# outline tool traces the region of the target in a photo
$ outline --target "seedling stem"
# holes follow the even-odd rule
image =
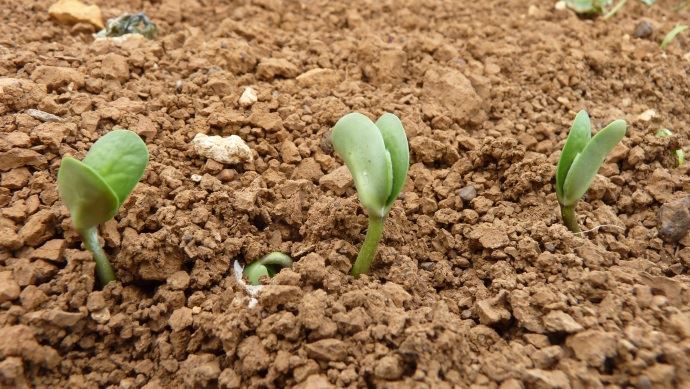
[[[561,205],[560,210],[561,208],[561,213],[563,221],[565,225],[571,232],[576,233],[580,233],[580,228],[578,224],[577,219],[575,212],[575,205],[565,206]]]
[[[115,280],[115,274],[108,259],[99,242],[99,237],[97,227],[93,226],[82,231],[79,231],[85,246],[92,254],[96,264],[96,271],[98,278],[103,285]]]
[[[367,273],[373,261],[383,230],[385,218],[377,215],[370,215],[368,229],[362,246],[351,271],[352,276],[357,276],[363,273]]]

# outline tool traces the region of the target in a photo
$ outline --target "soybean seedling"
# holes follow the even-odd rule
[[[616,120],[612,122],[592,137],[591,132],[591,121],[586,111],[582,110],[576,116],[561,154],[556,173],[556,191],[564,224],[574,233],[579,233],[580,231],[575,212],[575,207],[580,198],[585,194],[607,155],[625,135],[627,126],[624,120]]]
[[[673,152],[676,158],[678,165],[678,166],[682,166],[684,164],[685,160],[685,154],[683,149],[681,148],[674,150]],[[674,134],[668,129],[664,128],[658,131],[657,130],[656,136],[662,138],[664,138],[672,136]]]
[[[283,268],[291,266],[293,262],[290,256],[280,252],[272,252],[246,266],[243,272],[251,285],[259,285],[261,276],[267,276],[272,277],[276,274]]]
[[[62,160],[58,173],[57,183],[60,197],[69,210],[74,227],[80,235],[85,246],[91,252],[96,263],[96,272],[101,285],[105,285],[116,278],[108,259],[99,243],[98,225],[113,218],[142,176],[148,163],[148,151],[145,144],[136,133],[126,130],[114,130],[103,136],[93,144],[82,162],[67,155]]]
[[[350,113],[339,119],[333,129],[331,137],[335,151],[341,156],[353,177],[359,199],[369,216],[369,222],[366,237],[351,271],[352,275],[356,277],[368,271],[374,258],[383,230],[385,219],[405,183],[409,166],[409,148],[407,138],[401,122],[397,116],[389,113],[383,114],[375,123],[361,113]]]

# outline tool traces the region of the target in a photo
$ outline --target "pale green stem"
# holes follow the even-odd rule
[[[96,274],[101,286],[104,286],[110,282],[115,280],[115,275],[107,256],[100,245],[98,231],[96,226],[95,226],[79,231],[86,248],[91,252],[96,263]]]
[[[561,205],[561,213],[564,225],[573,233],[580,233],[580,228],[578,224],[577,219],[575,212],[575,205],[565,206]]]
[[[385,216],[370,215],[368,228],[365,240],[360,250],[357,258],[350,273],[355,277],[357,277],[363,273],[367,273],[372,263],[383,231]]]
[[[603,16],[603,19],[606,20],[610,18],[618,12],[627,2],[627,0],[621,0],[618,4],[611,9],[607,14]]]

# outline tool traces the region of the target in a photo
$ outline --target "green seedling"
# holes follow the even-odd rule
[[[606,7],[610,6],[612,2],[611,0],[565,0],[566,6],[579,14],[602,14]]]
[[[673,151],[673,152],[676,158],[678,165],[678,166],[682,166],[684,164],[685,160],[685,154],[683,149],[677,149]],[[664,138],[672,136],[674,134],[668,129],[664,128],[658,131],[657,130],[656,136],[662,138]]]
[[[350,113],[339,119],[332,131],[332,142],[335,150],[344,161],[353,177],[359,199],[369,216],[369,222],[366,237],[351,271],[352,275],[356,277],[368,271],[374,258],[383,230],[384,222],[394,202],[398,196],[406,180],[409,166],[409,148],[407,138],[401,122],[397,116],[389,113],[383,114],[375,123],[361,113]]]
[[[250,265],[246,266],[243,272],[251,285],[259,285],[261,276],[265,276],[272,277],[276,274],[283,268],[292,266],[293,260],[287,255],[280,252],[272,252],[253,262]]]
[[[624,120],[616,120],[612,122],[592,137],[591,132],[591,121],[586,111],[582,110],[576,116],[561,154],[556,173],[556,191],[564,224],[574,233],[579,233],[580,231],[575,212],[575,207],[580,198],[586,193],[609,152],[616,146],[625,135],[627,126]]]
[[[99,243],[98,225],[113,218],[142,176],[147,165],[149,156],[146,145],[136,133],[126,130],[113,130],[94,143],[82,162],[67,155],[62,160],[58,173],[57,183],[60,197],[69,210],[74,227],[80,235],[86,248],[92,252],[96,265],[96,272],[101,285],[105,285],[116,278],[108,259]]]
[[[613,1],[611,0],[565,0],[566,6],[579,14],[588,15],[594,15],[605,14],[602,19],[608,19],[615,15],[627,2],[629,0],[620,0],[616,5],[612,7]],[[653,4],[656,0],[639,0],[643,3],[649,6]],[[609,9],[608,12],[605,10]]]
[[[690,26],[678,24],[668,33],[665,36],[660,44],[660,48],[664,50],[668,47],[679,34],[689,28]]]

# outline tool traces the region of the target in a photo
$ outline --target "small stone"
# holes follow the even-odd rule
[[[571,387],[569,378],[564,372],[559,370],[553,371],[549,371],[538,369],[529,369],[525,371],[525,380],[533,384],[528,387],[558,389],[570,389]]]
[[[648,109],[640,114],[637,118],[638,120],[647,122],[654,118],[656,115],[657,117],[656,111],[653,109]]]
[[[588,330],[569,337],[566,341],[566,345],[572,349],[576,357],[582,361],[586,362],[589,366],[596,367],[601,367],[606,358],[614,357],[617,353],[617,340],[615,334],[598,330]]]
[[[71,84],[74,84],[77,88],[82,87],[85,83],[84,75],[77,69],[67,67],[49,66],[39,66],[31,73],[31,79],[37,83],[46,85],[51,90],[67,87]]]
[[[54,262],[59,263],[63,263],[64,261],[63,255],[65,247],[65,239],[54,239],[48,241],[38,248],[31,252],[31,259],[45,259]]]
[[[684,338],[690,338],[690,313],[686,312],[681,313],[677,313],[671,316],[668,323],[671,328],[679,335]]]
[[[302,87],[317,87],[322,89],[327,88],[332,88],[340,82],[340,76],[332,69],[315,68],[303,73],[296,77],[298,84]]]
[[[20,294],[20,301],[23,307],[28,310],[33,310],[38,307],[44,302],[48,300],[47,296],[44,292],[34,285],[30,285],[25,287]]]
[[[0,274],[0,303],[7,301],[11,301],[17,299],[20,295],[21,290],[19,284],[14,280],[13,275],[11,271],[2,271]]]
[[[75,312],[69,312],[58,309],[51,309],[49,310],[37,311],[24,315],[31,320],[40,320],[48,322],[62,328],[68,328],[75,325],[84,317],[81,313]]]
[[[377,377],[388,380],[395,380],[400,378],[404,372],[403,364],[401,358],[397,355],[387,355],[379,360],[376,364],[374,368],[374,373]]]
[[[294,142],[290,141],[291,140],[286,140],[281,144],[280,149],[281,157],[284,163],[292,164],[300,162],[302,159],[298,149]]]
[[[428,69],[425,73],[420,101],[423,114],[428,117],[448,116],[462,125],[480,120],[484,116],[482,100],[476,92],[470,81],[463,73],[456,69],[447,67],[434,66]]]
[[[353,187],[353,178],[349,170],[346,165],[342,165],[331,172],[323,176],[319,180],[319,184],[328,190],[333,191],[337,195],[341,195],[345,193],[347,189]]]
[[[642,373],[651,381],[652,385],[649,387],[658,388],[669,388],[674,387],[675,369],[674,365],[659,363],[657,363],[647,369]]]
[[[26,109],[25,113],[34,118],[40,121],[45,122],[58,122],[64,120],[60,117],[40,110],[34,109]]]
[[[277,77],[289,78],[293,78],[297,76],[299,72],[297,67],[286,59],[278,58],[264,58],[259,63],[257,67],[256,74],[258,78],[269,81]]]
[[[101,70],[105,78],[118,80],[120,82],[124,82],[128,80],[130,75],[129,64],[128,66],[127,58],[118,54],[112,53],[107,53],[103,58],[101,65]]]
[[[566,1],[562,0],[557,2],[556,2],[554,6],[554,9],[558,11],[562,11],[567,9],[567,5]]]
[[[468,236],[471,239],[478,240],[482,247],[489,249],[497,249],[506,246],[510,241],[510,240],[505,231],[498,229],[487,223],[484,223],[473,228],[473,229]]]
[[[10,148],[12,149],[0,153],[0,171],[6,171],[25,166],[41,167],[47,165],[47,160],[45,156],[31,149],[17,148]]]
[[[28,246],[34,247],[43,243],[49,239],[54,234],[54,227],[53,223],[56,215],[49,209],[45,209],[36,213],[30,217],[19,231],[19,236],[24,242]]]
[[[558,310],[549,312],[543,319],[546,330],[550,332],[558,332],[573,333],[578,332],[583,330],[583,327],[572,318],[571,316],[564,312]]]
[[[90,293],[87,299],[87,309],[92,312],[99,311],[103,309],[107,306],[103,292],[99,291],[94,292]]]
[[[169,325],[173,331],[180,331],[192,325],[193,321],[192,310],[187,307],[182,307],[175,310],[171,315],[169,319]]]
[[[20,167],[11,170],[2,174],[2,177],[0,182],[0,186],[13,190],[20,189],[27,185],[32,175],[29,170],[25,167]]]
[[[218,378],[218,384],[221,389],[239,389],[241,384],[241,377],[231,368],[225,368],[220,374]]]
[[[36,340],[34,332],[31,327],[24,325],[14,325],[12,326],[6,325],[0,328],[0,358],[5,358],[9,356],[15,356],[20,357],[25,361],[43,365],[49,368],[53,368],[60,363],[60,356],[54,349],[48,346],[43,346]]]
[[[684,198],[661,205],[658,215],[659,225],[659,236],[665,241],[669,243],[675,243],[682,239],[687,234],[690,229],[690,195]]]
[[[312,358],[323,361],[344,361],[347,357],[347,348],[344,342],[337,339],[331,339],[323,339],[306,345],[307,354]]]
[[[194,182],[198,183],[201,182],[202,178],[202,176],[197,174],[192,174],[190,177],[190,179]]]
[[[468,202],[472,200],[477,196],[477,192],[474,186],[473,185],[469,185],[460,189],[459,194],[460,198],[464,201]]]
[[[16,249],[22,246],[22,242],[19,236],[16,232],[13,227],[4,227],[0,226],[0,247],[7,249]]]
[[[647,38],[651,36],[653,32],[653,26],[651,22],[643,19],[639,22],[636,25],[634,29],[633,35],[637,38]]]
[[[262,306],[269,308],[290,303],[294,303],[300,300],[302,295],[302,291],[299,287],[290,285],[264,285],[259,296],[259,301]]]
[[[498,304],[497,299],[488,299],[479,301],[475,305],[475,309],[480,319],[480,323],[485,325],[490,326],[503,322],[507,322],[512,316],[510,312],[504,307]]]
[[[184,271],[179,271],[172,274],[167,280],[167,284],[174,290],[184,290],[189,286],[190,282],[190,277],[188,273]]]
[[[197,153],[202,156],[216,161],[221,163],[230,164],[236,164],[253,160],[251,149],[239,136],[233,135],[228,137],[212,136],[208,136],[204,134],[198,133],[191,142]]]
[[[298,385],[295,386],[295,389],[328,389],[335,388],[335,386],[331,384],[326,376],[319,374],[313,374],[308,376],[305,380]]]
[[[258,101],[258,98],[254,89],[250,87],[246,87],[243,92],[238,101],[241,107],[249,107],[253,105],[254,103]]]
[[[104,26],[101,10],[97,5],[87,5],[78,0],[60,0],[49,7],[48,11],[49,15],[54,19],[60,23],[67,24],[88,23],[102,29]]]
[[[91,318],[98,323],[102,324],[106,323],[110,320],[111,316],[111,314],[108,308],[101,309],[103,310],[91,312]]]

